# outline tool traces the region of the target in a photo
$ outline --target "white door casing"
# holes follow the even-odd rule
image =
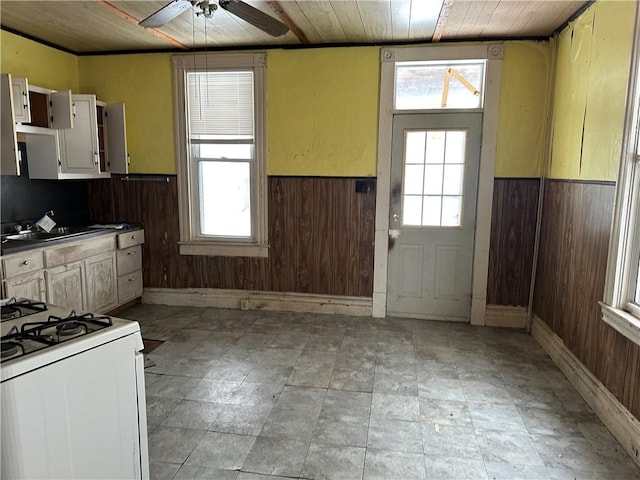
[[[470,324],[484,325],[485,319],[487,276],[494,174],[502,57],[502,43],[491,43],[489,44],[451,45],[434,45],[414,47],[381,48],[381,70],[378,142],[374,268],[373,303],[372,313],[374,317],[385,317],[387,312],[389,214],[392,129],[394,110],[395,64],[400,61],[453,60],[460,59],[486,59],[486,76],[485,81],[481,151],[477,201],[477,223],[474,247],[472,292]]]

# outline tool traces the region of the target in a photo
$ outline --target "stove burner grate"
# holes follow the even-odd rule
[[[70,322],[61,323],[55,326],[58,335],[63,337],[68,336],[72,336],[77,335],[81,333],[86,333],[87,329],[87,325],[74,321],[68,321]]]
[[[0,306],[0,319],[4,321],[5,320],[11,320],[22,316],[20,309],[9,304]]]
[[[24,347],[19,343],[11,341],[7,341],[0,344],[1,349],[0,352],[0,358],[7,358],[12,357],[19,353],[24,353]]]

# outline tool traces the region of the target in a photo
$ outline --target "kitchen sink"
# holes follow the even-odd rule
[[[26,231],[2,236],[3,242],[11,240],[17,241],[44,242],[66,238],[84,234],[95,231],[95,229],[84,227],[54,227],[50,232],[40,231]]]

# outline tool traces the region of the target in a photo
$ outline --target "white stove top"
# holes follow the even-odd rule
[[[4,381],[30,371],[128,335],[137,335],[136,347],[140,352],[144,347],[137,322],[107,316],[78,313],[66,308],[48,305],[46,310],[2,321],[0,325],[0,332],[2,339],[3,357],[0,364],[0,381]],[[5,305],[10,301],[2,300],[0,305]],[[70,316],[75,318],[66,321]]]

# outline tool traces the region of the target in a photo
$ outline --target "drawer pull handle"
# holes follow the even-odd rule
[[[28,260],[24,260],[23,263],[23,265],[28,265],[29,264]]]
[[[128,252],[127,255],[133,255],[137,252],[134,251],[130,251],[132,252]]]
[[[135,235],[132,235],[131,238],[134,239],[136,238]]]
[[[126,281],[131,282],[135,280],[132,278],[130,278]]]

